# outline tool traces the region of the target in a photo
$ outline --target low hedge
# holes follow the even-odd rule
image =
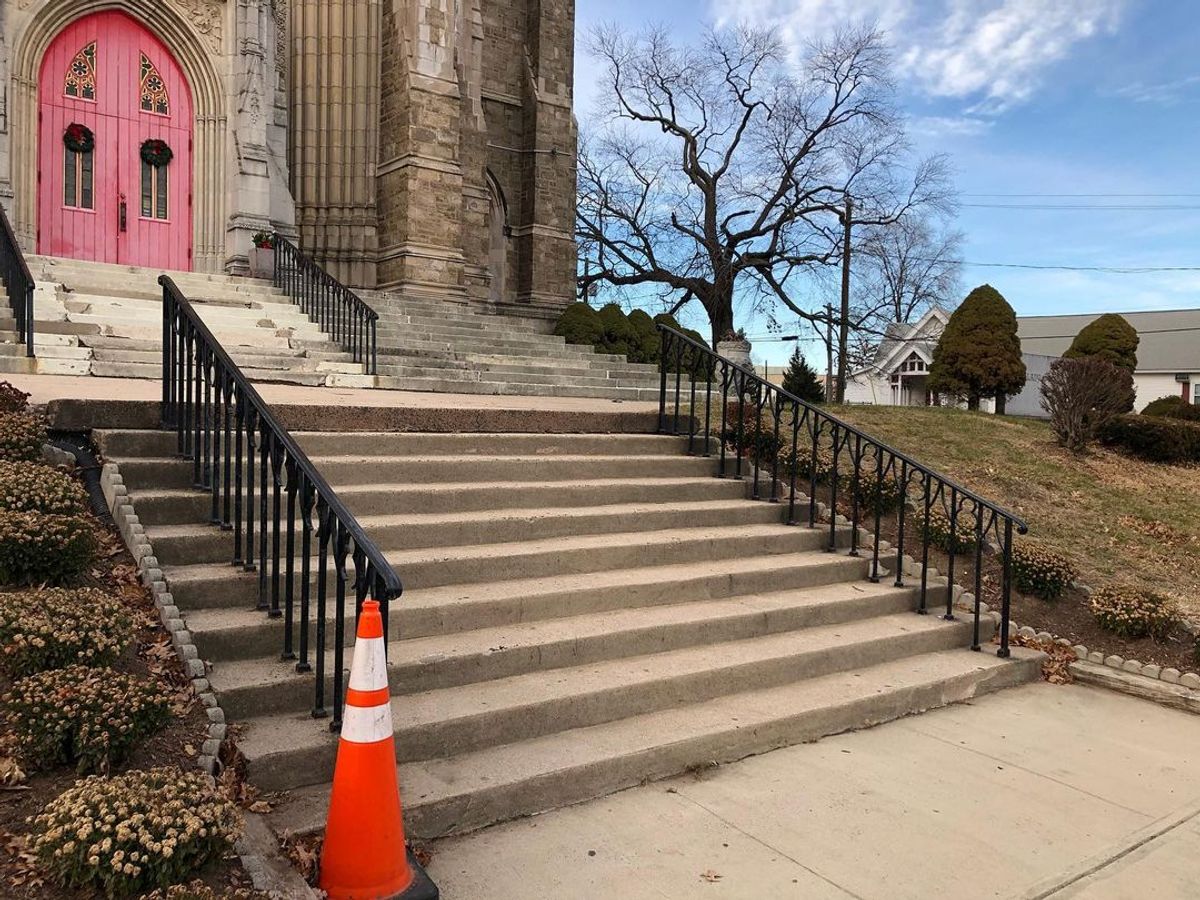
[[[230,851],[241,830],[241,817],[234,803],[219,794],[211,778],[199,772],[185,772],[172,766],[110,777],[91,776],[78,782],[51,802],[32,821],[31,850],[56,883],[66,887],[92,889],[109,897],[129,895],[182,882],[206,863]]]
[[[1200,425],[1179,419],[1142,415],[1123,415],[1113,419],[1102,428],[1099,434],[1100,442],[1107,446],[1130,455],[1153,462],[1172,463],[1200,462]]]
[[[0,511],[0,582],[12,584],[44,584],[63,585],[73,582],[88,569],[95,559],[97,550],[95,521],[88,516],[47,514],[35,511]]]
[[[1200,421],[1200,406],[1193,405],[1181,396],[1173,395],[1152,400],[1142,411],[1142,416],[1153,416],[1192,421]]]
[[[171,693],[158,683],[110,669],[78,666],[41,672],[19,680],[4,697],[5,715],[12,726],[21,756],[30,767],[46,769],[61,764],[75,764],[79,773],[104,772],[125,760],[136,742],[164,727],[170,716]]]
[[[0,668],[12,677],[23,677],[40,671],[74,665],[107,666],[113,664],[136,639],[135,623],[128,607],[117,598],[95,588],[74,589],[49,588],[42,590],[0,594]]]

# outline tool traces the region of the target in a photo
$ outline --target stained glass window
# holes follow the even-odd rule
[[[153,166],[143,160],[141,164],[141,216],[145,218],[164,220],[168,219],[168,191],[167,166]]]
[[[78,152],[64,148],[65,155],[64,166],[64,205],[71,208],[86,209],[94,209],[93,190],[94,164],[93,152]]]
[[[141,95],[140,106],[143,111],[164,115],[169,115],[169,100],[168,93],[162,78],[157,69],[144,53],[141,54],[140,77]]]
[[[92,42],[80,50],[73,59],[70,65],[65,79],[64,92],[65,96],[91,101],[96,100],[96,42]]]

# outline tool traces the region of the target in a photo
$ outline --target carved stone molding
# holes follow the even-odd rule
[[[224,4],[215,0],[174,0],[175,5],[184,11],[193,26],[213,51],[220,52],[222,43],[222,23],[224,15]]]

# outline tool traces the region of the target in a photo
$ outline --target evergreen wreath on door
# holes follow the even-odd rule
[[[154,167],[160,167],[168,165],[173,158],[173,152],[168,144],[160,139],[148,139],[141,144],[140,151],[140,157],[143,162]]]
[[[67,126],[63,136],[63,143],[69,151],[77,153],[90,153],[94,149],[95,141],[93,132],[85,125],[78,123],[73,123]]]

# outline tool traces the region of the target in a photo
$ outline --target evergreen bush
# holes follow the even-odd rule
[[[1200,406],[1193,405],[1179,395],[1173,395],[1152,400],[1140,413],[1145,416],[1153,416],[1192,421],[1200,421]]]
[[[784,374],[781,386],[783,390],[810,403],[822,403],[825,399],[825,392],[814,370],[810,367],[797,346],[790,357],[788,367]]]
[[[628,357],[631,362],[655,364],[660,363],[662,335],[657,329],[653,318],[642,309],[634,309],[629,313],[628,321],[636,337],[635,344]]]
[[[970,409],[978,409],[981,397],[996,397],[997,413],[1002,413],[1006,398],[1020,392],[1025,387],[1026,371],[1022,358],[1015,313],[1001,294],[989,285],[983,285],[973,290],[951,316],[934,352],[929,372],[928,388],[935,393],[966,398]]]
[[[73,763],[80,773],[105,772],[124,761],[136,742],[164,727],[170,716],[171,694],[160,684],[110,669],[78,665],[35,673],[16,682],[10,692],[4,696],[5,715],[13,729],[21,756],[31,767],[44,768]]]
[[[1111,419],[1099,432],[1100,441],[1107,446],[1132,456],[1154,462],[1178,464],[1200,461],[1200,424],[1162,417],[1128,414]]]
[[[603,336],[603,329],[597,312],[585,303],[577,302],[566,307],[555,326],[554,334],[565,338],[567,343],[572,344],[595,346],[600,342]]]
[[[129,609],[117,598],[95,588],[74,589],[48,588],[40,590],[0,594],[0,668],[12,677],[26,676],[40,671],[72,665],[105,666],[113,664],[135,640],[135,624]]]
[[[94,519],[81,515],[64,515],[46,514],[34,511],[0,511],[0,583],[65,585],[77,579],[94,561],[97,549]]]
[[[1137,368],[1137,350],[1139,343],[1139,336],[1132,326],[1119,314],[1109,313],[1100,316],[1087,325],[1077,334],[1069,348],[1063,355],[1067,360],[1093,356],[1098,356],[1117,366],[1133,371]]]
[[[598,314],[603,336],[597,346],[597,350],[602,353],[617,355],[627,357],[640,349],[638,334],[623,310],[617,303],[610,303],[602,307]]]
[[[80,781],[53,800],[32,821],[31,850],[56,883],[65,887],[99,891],[109,898],[167,886],[182,881],[206,863],[229,852],[241,830],[240,815],[234,803],[219,794],[211,778],[199,772],[185,772],[172,766],[107,777],[91,776]]]

